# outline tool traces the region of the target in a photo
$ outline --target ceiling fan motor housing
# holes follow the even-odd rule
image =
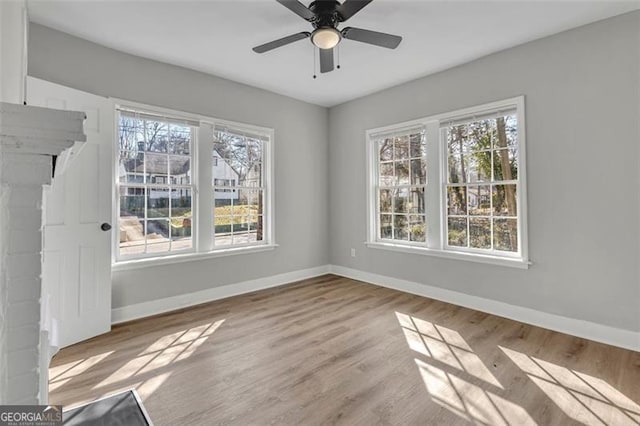
[[[315,28],[336,28],[339,22],[341,22],[340,16],[338,10],[339,2],[332,0],[318,0],[313,2],[309,5],[309,9],[314,13],[315,17],[312,23]]]

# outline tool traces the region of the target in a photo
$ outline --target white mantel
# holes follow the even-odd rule
[[[85,141],[83,130],[84,113],[4,103],[0,104],[0,404],[33,404],[46,402],[46,393],[42,393],[41,366],[49,366],[48,334],[41,329],[40,312],[42,249],[42,206],[43,186],[52,183],[52,156],[59,156],[68,151],[78,141]],[[56,169],[56,175],[62,170]],[[46,378],[46,370],[42,376]]]

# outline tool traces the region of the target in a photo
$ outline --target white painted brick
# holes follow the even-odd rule
[[[38,252],[37,254],[13,254],[7,256],[6,267],[8,279],[23,278],[38,278],[41,274],[41,256]]]
[[[27,186],[14,190],[10,190],[9,200],[8,204],[10,209],[21,208],[28,208],[41,210],[42,206],[42,199],[43,189],[39,186]]]
[[[11,404],[24,399],[29,399],[33,398],[34,401],[37,401],[39,381],[39,377],[37,372],[30,372],[16,376],[12,376],[10,371],[8,381],[9,396],[8,394],[9,405]]]
[[[42,211],[33,207],[9,207],[9,213],[8,217],[10,222],[10,228],[18,230],[32,230],[36,229],[40,230],[42,227]]]
[[[31,185],[42,185],[51,182],[52,163],[52,159],[50,155],[20,154],[4,153],[2,160],[2,173],[1,178],[3,182],[22,186]]]
[[[21,302],[10,304],[8,308],[8,324],[10,333],[16,328],[26,325],[38,324],[40,317],[40,306],[39,301],[30,301],[26,302]]]
[[[17,350],[36,347],[38,345],[40,336],[39,324],[32,324],[27,326],[13,328],[8,330],[7,339],[7,346],[13,350]]]
[[[34,277],[34,278],[8,280],[8,295],[9,303],[21,302],[31,300],[31,301],[39,299],[41,291],[41,282],[39,278]]]
[[[40,230],[26,230],[14,229],[12,225],[9,231],[9,236],[7,248],[7,254],[25,254],[32,253],[39,254],[42,249],[42,238]]]
[[[37,372],[38,360],[38,353],[37,348],[31,348],[18,351],[9,352],[8,357],[8,370],[10,374],[15,376],[31,372]]]

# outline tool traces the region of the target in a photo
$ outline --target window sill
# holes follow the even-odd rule
[[[188,262],[220,257],[245,254],[250,254],[273,250],[279,246],[276,244],[220,249],[202,253],[191,253],[171,255],[159,257],[136,259],[122,261],[112,264],[112,271],[120,271],[131,270],[170,264]]]
[[[375,242],[364,243],[369,248],[381,249],[399,252],[430,256],[448,259],[461,260],[473,262],[524,269],[528,269],[531,262],[527,260],[519,258],[511,258],[473,253],[459,252],[418,247],[414,247],[389,243]]]

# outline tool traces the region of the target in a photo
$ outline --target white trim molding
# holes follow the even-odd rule
[[[635,351],[640,351],[640,332],[612,327],[583,320],[565,317],[520,306],[512,305],[506,303],[432,286],[335,265],[331,265],[330,269],[333,274],[396,290],[429,298],[484,312],[555,331]]]
[[[302,280],[328,274],[332,268],[328,265],[280,274],[267,277],[212,288],[200,291],[121,307],[112,309],[112,324],[116,324],[163,313],[187,307],[270,288],[280,286]]]
[[[195,292],[112,309],[112,324],[116,324],[168,312],[187,307],[283,285],[331,273],[340,276],[468,308],[566,334],[631,350],[640,351],[640,333],[577,319],[565,317],[528,308],[419,283],[390,277],[336,265],[325,265],[227,285]]]

